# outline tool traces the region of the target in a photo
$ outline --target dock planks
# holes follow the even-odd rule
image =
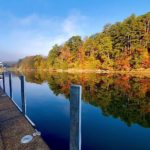
[[[0,150],[50,150],[50,149],[40,136],[35,136],[31,142],[27,144],[21,144],[21,138],[26,135],[32,135],[35,131],[35,130],[26,119],[23,115],[17,108],[8,96],[3,96],[4,94],[2,89],[0,87]]]

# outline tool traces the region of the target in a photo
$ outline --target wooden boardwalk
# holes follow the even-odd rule
[[[23,115],[17,108],[8,96],[4,95],[4,94],[1,88],[0,89],[0,150],[50,150],[50,149],[47,145],[42,139],[41,136],[34,136],[32,141],[29,143],[25,144],[21,144],[21,138],[26,135],[32,135],[35,131],[35,130],[26,119]]]

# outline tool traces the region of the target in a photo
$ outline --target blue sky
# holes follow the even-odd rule
[[[150,11],[150,0],[0,0],[0,61],[4,61],[9,60],[13,61],[23,57],[27,55],[33,55],[38,54],[47,55],[50,49],[55,43],[62,44],[66,40],[73,35],[81,35],[83,38],[90,35],[101,31],[106,23],[114,23],[118,21],[121,21],[127,17],[132,14],[140,15],[146,13]]]

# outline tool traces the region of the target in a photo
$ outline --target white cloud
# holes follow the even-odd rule
[[[64,32],[70,35],[79,34],[84,35],[84,30],[86,29],[88,20],[88,17],[85,16],[76,11],[75,11],[70,15],[63,21],[62,26]]]
[[[87,27],[88,29],[88,18],[85,16],[76,11],[77,12],[74,11],[64,18],[56,17],[51,17],[47,18],[33,14],[29,16],[27,16],[23,18],[18,18],[12,15],[5,17],[4,22],[0,17],[2,26],[0,29],[0,33],[2,30],[2,34],[0,36],[0,53],[4,55],[6,55],[6,52],[11,54],[11,57],[8,56],[9,55],[5,56],[0,55],[0,59],[9,57],[8,58],[8,60],[14,58],[18,59],[19,57],[23,57],[27,55],[33,55],[38,54],[47,55],[51,47],[55,44],[60,44],[67,40],[70,36],[75,35],[83,35],[84,37],[85,33],[84,32]]]

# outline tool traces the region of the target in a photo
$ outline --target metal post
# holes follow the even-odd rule
[[[24,82],[25,80],[24,76],[20,76],[21,84],[21,93],[22,107],[22,112],[26,119],[30,122],[32,126],[36,126],[35,125],[32,121],[26,114],[26,104],[25,91],[25,86]]]
[[[21,93],[22,107],[22,111],[25,116],[26,114],[26,105],[25,94],[24,81],[24,76],[20,76],[21,84]]]
[[[71,85],[70,92],[70,150],[81,150],[81,99],[82,87],[79,85]]]
[[[12,76],[10,72],[9,75],[9,81],[10,93],[10,97],[12,100]]]
[[[5,73],[3,71],[3,90],[5,94]]]

